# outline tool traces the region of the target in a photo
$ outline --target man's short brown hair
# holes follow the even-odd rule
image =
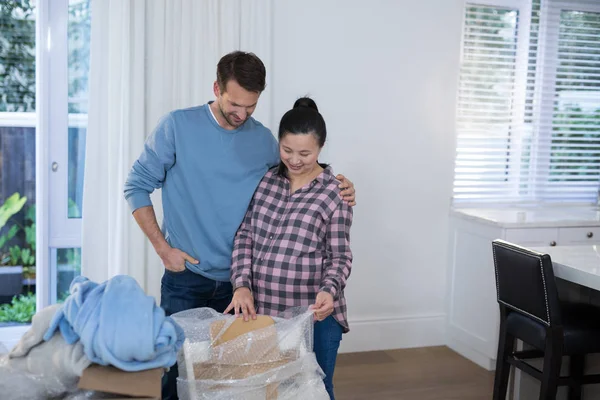
[[[235,80],[241,87],[248,91],[260,93],[265,89],[266,83],[266,69],[262,61],[253,53],[238,51],[234,51],[222,57],[217,66],[217,81],[221,91],[225,92],[227,83],[231,80]]]

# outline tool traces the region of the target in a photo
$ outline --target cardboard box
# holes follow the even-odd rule
[[[274,325],[274,321],[270,316],[258,315],[256,319],[250,319],[246,322],[241,318],[236,318],[234,321],[220,337],[218,335],[222,330],[226,323],[226,320],[218,320],[211,324],[210,329],[211,338],[214,346],[218,346],[224,343],[232,340],[242,335],[256,330],[269,328],[269,334],[277,334]]]
[[[270,316],[259,315],[256,320],[251,320],[245,321],[241,318],[237,318],[223,333],[222,331],[227,321],[222,320],[216,321],[210,325],[211,342],[213,347],[221,346],[226,347],[227,351],[222,353],[213,352],[211,362],[221,364],[237,365],[244,364],[253,364],[259,362],[269,362],[281,360],[282,357],[277,346],[277,333],[274,321]],[[234,340],[243,335],[251,336],[249,344],[246,340]],[[259,333],[253,335],[254,331],[259,331]],[[225,342],[228,346],[222,346]]]
[[[78,385],[79,389],[90,390],[116,395],[111,400],[131,399],[131,398],[147,400],[160,400],[162,395],[161,390],[162,375],[164,370],[160,368],[136,372],[126,372],[113,367],[107,367],[94,364],[84,370]]]
[[[278,341],[274,320],[268,316],[257,316],[256,320],[245,321],[241,318],[236,319],[223,333],[226,321],[220,320],[210,325],[211,342],[213,347],[223,346],[227,348],[226,352],[214,351],[208,360],[197,362],[189,354],[185,354],[188,376],[198,380],[217,380],[242,379],[267,372],[272,369],[281,367],[293,360],[289,355],[282,353],[277,345]],[[267,400],[276,400],[278,396],[278,383],[272,383],[263,388],[256,388],[264,393],[261,397]],[[235,339],[243,335],[251,334],[255,331],[259,331],[249,342],[245,340],[235,341]],[[190,398],[195,399],[193,382],[189,382]],[[210,390],[219,390],[221,386],[215,385]]]
[[[247,378],[265,373],[276,368],[282,367],[294,360],[292,359],[282,359],[277,361],[265,362],[260,362],[249,364],[236,365],[226,364],[202,363],[196,363],[193,365],[194,375],[196,379],[203,380],[230,380],[228,379],[238,380]]]

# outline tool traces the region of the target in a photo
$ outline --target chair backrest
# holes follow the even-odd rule
[[[500,304],[549,326],[560,325],[561,321],[557,288],[550,255],[541,254],[514,244],[499,240],[494,240],[492,244],[496,279],[497,299]]]

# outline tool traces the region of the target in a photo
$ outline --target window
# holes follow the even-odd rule
[[[454,189],[454,202],[535,202],[555,201],[594,202],[598,192],[600,172],[600,4],[588,1],[561,3],[551,0],[492,0],[466,4],[465,12],[457,111],[457,148]]]
[[[87,118],[90,29],[90,0],[18,0],[20,1],[0,1],[0,204],[20,204],[9,217],[4,208],[0,214],[0,326],[25,321],[34,311],[30,304],[37,304],[38,308],[63,299],[73,278],[81,273],[80,257],[83,179]],[[27,305],[27,313],[14,313]],[[14,297],[20,294],[28,294],[24,298]],[[22,204],[17,202],[23,197],[27,197]]]
[[[48,264],[47,274],[43,275],[43,286],[46,290],[37,304],[43,306],[64,299],[73,278],[80,274],[81,228],[85,143],[87,127],[89,59],[90,53],[91,13],[90,0],[40,0],[40,16],[46,17],[41,24],[41,41],[48,44],[40,53],[40,80],[44,80],[39,91],[40,117],[41,139],[48,147],[44,156],[47,167],[43,179],[47,179],[44,209],[47,214],[46,225],[48,233],[45,258]]]
[[[85,147],[85,140],[87,128],[89,56],[90,52],[91,16],[89,0],[69,0],[68,33],[68,110],[69,116],[68,139],[68,195],[67,212],[68,218],[81,218],[82,212],[83,182]]]
[[[0,206],[12,204],[10,212],[6,213],[7,207],[0,211],[0,327],[17,323],[30,318],[35,309],[36,273],[36,167],[36,113],[36,73],[35,68],[36,46],[36,11],[33,1],[2,1],[0,7]]]
[[[81,274],[81,253],[80,248],[64,248],[55,250],[52,255],[52,259],[55,260],[56,271],[54,275],[56,278],[56,284],[53,285],[56,291],[53,295],[54,299],[59,302],[64,301],[69,294],[70,285],[73,279]]]

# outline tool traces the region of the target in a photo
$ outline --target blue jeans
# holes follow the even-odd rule
[[[167,315],[190,309],[204,307],[209,307],[219,312],[223,312],[231,302],[232,298],[232,286],[230,282],[220,282],[209,279],[186,269],[181,272],[172,272],[166,269],[162,278],[161,285],[161,306]],[[162,398],[165,400],[177,400],[177,386],[176,381],[178,374],[177,363],[163,376],[162,387]]]
[[[324,383],[331,400],[335,400],[333,386],[333,378],[337,355],[342,337],[343,329],[341,325],[337,322],[333,316],[329,316],[325,320],[315,323],[314,330],[314,351],[319,365],[325,374]]]

